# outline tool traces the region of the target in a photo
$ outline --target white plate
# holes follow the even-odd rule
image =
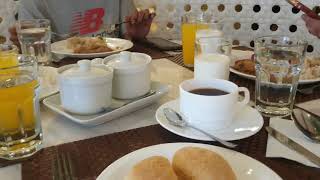
[[[209,132],[217,137],[228,141],[237,140],[241,139],[246,138],[255,134],[262,128],[264,122],[263,118],[257,110],[247,105],[240,113],[236,115],[236,119],[233,120],[232,124],[225,128],[214,132]],[[180,113],[181,114],[179,106],[179,100],[175,100],[166,103],[159,107],[156,113],[156,118],[158,122],[162,127],[175,134],[188,138],[197,140],[208,141],[213,141],[212,139],[201,133],[197,131],[190,128],[182,128],[171,125],[166,118],[163,112],[163,108],[171,108]]]
[[[82,58],[87,58],[104,57],[113,54],[118,53],[125,50],[129,49],[133,47],[133,43],[131,41],[123,39],[117,38],[105,38],[107,46],[112,49],[116,49],[116,50],[108,52],[94,53],[86,53],[82,54],[78,53],[73,53],[73,50],[67,48],[67,40],[64,40],[56,42],[51,44],[52,53],[56,53],[55,54],[69,57]]]
[[[39,67],[40,69],[40,74],[39,78],[40,84],[40,94],[39,96],[40,100],[44,99],[44,98],[49,96],[59,91],[57,76],[58,76],[57,68],[45,66],[46,67]]]
[[[154,156],[163,156],[167,158],[171,161],[173,157],[175,152],[180,149],[187,146],[199,147],[207,149],[215,152],[222,156],[230,165],[235,173],[238,180],[281,180],[281,177],[269,168],[260,162],[250,157],[245,155],[238,152],[215,146],[202,144],[188,143],[172,143],[170,144],[162,144],[148,147],[138,150],[126,155],[114,162],[109,166],[98,176],[97,180],[123,180],[130,171],[133,166],[139,162],[149,157]]]
[[[251,57],[254,52],[252,51],[246,51],[236,50],[232,50],[232,55],[233,63],[232,61],[231,65],[234,65],[235,62],[239,60],[246,59],[251,59]],[[248,79],[255,80],[256,78],[256,76],[244,73],[241,72],[231,67],[230,68],[230,72],[231,72],[240,76]],[[299,84],[308,84],[320,82],[320,78],[316,78],[316,79],[303,80],[299,80]]]
[[[56,94],[51,96],[44,99],[43,102],[47,107],[59,114],[77,123],[84,125],[92,126],[101,124],[109,121],[116,118],[137,110],[147,106],[148,105],[158,100],[159,99],[168,92],[170,87],[168,85],[162,84],[158,82],[152,82],[151,85],[151,89],[155,91],[156,93],[155,94],[139,100],[133,102],[124,106],[119,107],[119,108],[108,112],[104,112],[93,115],[83,116],[85,115],[78,115],[70,113],[64,110],[61,104],[60,99],[60,94]],[[114,100],[113,98],[112,105],[118,107],[119,104],[123,104],[127,101],[118,100]]]

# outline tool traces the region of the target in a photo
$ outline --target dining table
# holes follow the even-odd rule
[[[52,179],[53,175],[53,169],[52,164],[58,154],[65,153],[70,153],[72,161],[75,179],[84,180],[96,179],[102,171],[116,160],[133,151],[146,147],[159,144],[181,142],[202,143],[217,146],[223,146],[216,142],[211,142],[194,140],[182,137],[174,134],[161,127],[157,122],[155,116],[156,111],[163,103],[179,98],[179,84],[184,80],[193,78],[193,68],[183,66],[183,57],[181,53],[167,53],[139,42],[135,42],[133,47],[130,51],[149,54],[153,58],[152,63],[152,67],[151,80],[167,84],[170,86],[169,92],[157,102],[144,108],[115,119],[109,122],[96,126],[86,126],[77,124],[60,115],[55,113],[41,105],[41,117],[43,133],[43,147],[40,151],[30,158],[16,162],[0,160],[0,179],[17,180],[41,180]],[[269,118],[264,116],[264,126],[259,132],[252,136],[241,140],[231,141],[239,145],[234,150],[250,157],[264,164],[278,174],[282,179],[289,180],[316,180],[320,179],[320,169],[306,166],[293,161],[281,158],[266,158],[266,150],[268,135],[265,128],[269,123]],[[239,86],[249,88],[252,101],[255,97],[255,81],[241,77],[231,73],[229,80],[235,83]],[[314,93],[309,95],[297,93],[294,103],[300,103],[320,98],[320,91],[314,91]],[[77,62],[80,59],[72,58],[65,58],[58,62],[54,62],[50,65],[54,67],[59,67]],[[243,51],[248,49],[243,47]]]

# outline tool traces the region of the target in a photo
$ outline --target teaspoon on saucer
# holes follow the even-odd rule
[[[306,111],[300,108],[297,108],[293,110],[292,117],[294,121],[297,128],[305,135],[312,140],[316,142],[320,143],[320,117],[312,113]]]
[[[164,108],[163,111],[166,118],[170,124],[181,128],[185,128],[188,127],[196,130],[217,141],[227,147],[232,148],[234,148],[238,145],[233,143],[228,142],[216,137],[211,134],[206,132],[203,130],[193,126],[189,124],[188,123],[185,119],[183,119],[181,115],[172,109],[170,108]]]

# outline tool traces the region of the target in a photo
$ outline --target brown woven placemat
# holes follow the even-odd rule
[[[199,142],[180,137],[167,131],[158,125],[146,127],[132,130],[94,138],[47,148],[38,153],[32,160],[22,164],[22,174],[23,180],[37,180],[52,179],[52,163],[55,157],[59,153],[70,153],[73,161],[76,178],[87,180],[95,179],[106,167],[119,158],[131,152],[141,148],[157,144],[177,142]],[[236,151],[243,153],[265,164],[279,174],[283,179],[294,180],[299,180],[304,179],[315,180],[320,177],[320,169],[306,167],[300,164],[284,159],[275,159],[265,158],[265,153],[267,136],[266,132],[263,130],[257,134],[249,138],[235,142],[239,144]],[[208,144],[218,145],[219,144],[204,142]]]
[[[157,59],[164,58],[172,57],[173,56],[169,54],[158,49],[150,47],[150,46],[145,45],[140,42],[137,42],[133,47],[133,48],[129,50],[133,52],[137,52],[144,53],[150,55],[153,59]]]
[[[162,143],[183,142],[200,142],[192,140],[180,137],[167,131],[158,125],[146,127],[127,131],[98,137],[60,145],[43,149],[30,160],[22,163],[22,176],[24,180],[38,180],[52,179],[52,163],[57,154],[69,152],[72,156],[76,178],[86,180],[95,179],[106,167],[119,158],[135,150],[145,147]],[[267,132],[263,129],[254,136],[234,142],[240,144],[235,150],[251,157],[263,163],[272,169],[284,179],[293,180],[300,180],[304,179],[313,180],[318,180],[320,176],[320,169],[308,167],[289,160],[272,158],[266,158],[265,156],[267,137]],[[234,75],[231,75],[230,79],[239,85],[247,87],[252,91],[254,90],[254,81],[244,79]],[[315,94],[308,96],[297,95],[297,101],[300,102],[320,97],[320,92],[316,92]],[[170,59],[178,64],[183,63],[180,55]],[[265,126],[268,125],[268,119],[265,119]],[[201,142],[216,145],[221,146],[215,143]]]

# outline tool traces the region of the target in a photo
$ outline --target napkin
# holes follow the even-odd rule
[[[278,118],[271,118],[270,121],[270,126],[282,133],[288,137],[313,153],[318,156],[320,156],[320,144],[314,143],[309,140],[304,134],[297,129],[293,121],[291,120],[286,120]],[[267,144],[266,157],[272,157],[277,158],[279,157],[289,159],[303,164],[308,166],[320,168],[316,165],[298,153],[296,151],[292,150],[279,142],[271,136],[269,134]]]
[[[296,106],[297,106],[304,109],[308,110],[308,111],[313,113],[319,116],[320,116],[320,108],[319,103],[320,105],[320,99],[316,99],[316,100],[309,101],[304,103],[297,104]]]

